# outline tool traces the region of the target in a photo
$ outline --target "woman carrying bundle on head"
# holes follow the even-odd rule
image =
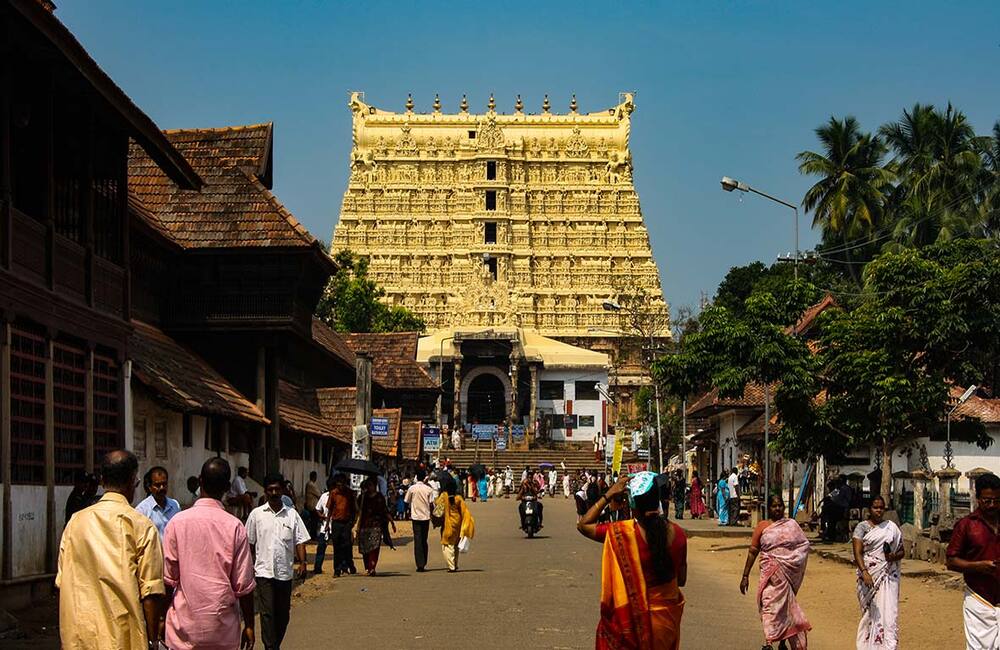
[[[596,649],[601,650],[619,649],[628,650],[677,650],[680,646],[680,624],[685,601],[679,588],[686,584],[686,538],[682,530],[661,514],[655,473],[641,472],[632,477],[624,475],[590,508],[577,525],[579,532],[590,539],[603,543],[601,594],[601,616],[596,635]],[[623,501],[627,496],[633,518],[598,525],[602,511],[612,502]]]

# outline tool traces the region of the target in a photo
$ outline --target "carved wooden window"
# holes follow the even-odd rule
[[[55,454],[55,484],[72,484],[76,473],[85,468],[86,424],[86,352],[83,348],[62,342],[54,342],[53,347],[53,375]]]
[[[120,392],[120,367],[114,358],[95,352],[93,375],[93,397],[94,409],[93,418],[95,463],[99,464],[103,456],[109,452],[124,447],[124,438],[120,422],[121,413]]]
[[[11,480],[17,484],[43,484],[45,480],[45,406],[46,378],[45,374],[46,342],[44,335],[19,328],[11,328],[11,368],[10,372],[11,392],[10,412],[11,418]]]
[[[539,382],[539,400],[564,400],[564,381],[543,381],[545,380]]]
[[[486,166],[486,180],[496,180],[497,176],[497,161],[487,161]]]
[[[497,222],[486,222],[484,228],[484,244],[497,244]]]
[[[139,459],[145,459],[147,452],[147,439],[148,435],[147,428],[147,418],[140,416],[136,416],[133,420],[133,448],[132,450]]]
[[[488,211],[495,211],[497,204],[497,192],[494,190],[487,190],[485,194],[485,209]]]

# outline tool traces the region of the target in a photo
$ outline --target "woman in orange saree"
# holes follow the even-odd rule
[[[578,524],[578,530],[587,537],[604,544],[602,559],[601,617],[597,630],[595,646],[597,650],[678,650],[680,646],[680,623],[685,601],[679,588],[686,583],[686,539],[680,528],[665,519],[659,511],[659,491],[654,473],[642,472],[633,477],[623,476],[583,517]],[[622,507],[627,489],[634,519],[602,524],[596,523],[605,507]]]

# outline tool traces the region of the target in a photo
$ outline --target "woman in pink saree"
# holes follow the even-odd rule
[[[757,592],[757,602],[762,621],[765,639],[762,650],[771,650],[773,641],[779,642],[778,650],[803,650],[807,648],[807,634],[811,626],[797,602],[796,597],[804,577],[809,551],[809,544],[797,522],[786,517],[784,504],[780,496],[772,495],[768,502],[769,520],[762,521],[754,530],[740,585],[740,592],[746,595],[749,584],[749,573],[759,553],[761,558],[760,567],[761,574]]]

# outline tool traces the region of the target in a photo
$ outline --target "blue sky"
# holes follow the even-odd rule
[[[352,3],[217,1],[57,0],[57,14],[103,67],[163,129],[275,122],[275,193],[316,236],[329,241],[346,181],[350,143],[349,89],[364,90],[369,103],[399,111],[412,91],[418,110],[429,111],[435,92],[452,112],[465,92],[474,110],[483,111],[490,92],[497,94],[498,111],[511,112],[518,92],[531,112],[538,112],[543,94],[549,93],[554,110],[567,112],[570,95],[576,92],[581,111],[600,110],[616,103],[619,90],[637,91],[631,139],[637,187],[667,299],[674,305],[696,305],[703,290],[710,297],[729,267],[758,259],[768,261],[793,248],[791,211],[756,197],[722,193],[718,178],[727,174],[797,204],[810,183],[796,171],[795,153],[815,146],[812,130],[831,115],[855,114],[868,129],[895,118],[913,102],[956,104],[984,134],[1000,116],[1000,3],[993,1],[825,2],[515,3],[356,2]],[[816,244],[809,214],[802,217],[802,250]]]

